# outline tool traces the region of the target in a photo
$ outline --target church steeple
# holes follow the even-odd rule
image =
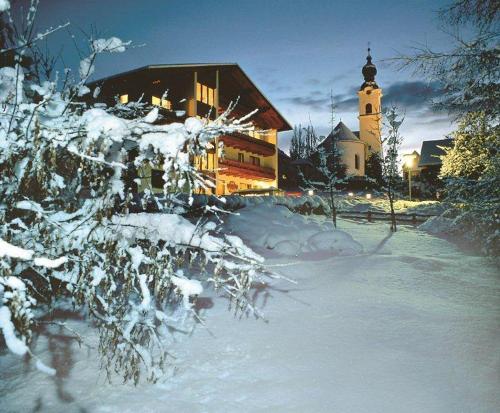
[[[372,63],[371,50],[368,46],[368,53],[366,58],[367,62],[362,69],[362,73],[364,78],[364,82],[359,90],[363,90],[366,86],[372,86],[372,88],[379,88],[375,81],[375,77],[377,73],[376,66]]]
[[[359,104],[359,137],[366,145],[366,157],[368,158],[371,153],[381,153],[381,135],[380,131],[382,115],[381,107],[382,89],[376,84],[375,77],[377,73],[377,68],[372,62],[371,50],[369,47],[366,59],[366,63],[361,70],[364,78],[364,82],[358,92]]]

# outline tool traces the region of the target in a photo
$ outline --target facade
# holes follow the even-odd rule
[[[221,141],[225,149],[221,152],[213,149],[203,158],[193,159],[193,163],[207,178],[215,182],[214,194],[223,195],[246,190],[265,190],[278,187],[278,132],[291,130],[291,126],[273,106],[237,64],[200,64],[152,65],[119,74],[93,82],[93,86],[99,86],[101,90],[97,101],[111,105],[141,100],[159,106],[165,123],[181,122],[187,117],[196,117],[214,119],[219,114],[225,111],[231,103],[239,101],[232,115],[237,118],[243,116],[256,109],[257,113],[251,119],[255,129],[244,134],[238,133],[220,136],[214,144],[216,149]],[[146,165],[139,173],[140,183],[136,188],[138,192],[142,192],[147,188],[159,193],[163,189],[162,171]]]
[[[381,154],[382,150],[381,135],[382,107],[382,90],[376,83],[375,78],[377,71],[376,67],[372,62],[372,58],[370,53],[370,49],[368,49],[367,61],[362,70],[364,81],[358,92],[359,127],[359,131],[352,131],[343,123],[340,121],[334,129],[319,145],[327,151],[336,141],[342,162],[346,167],[346,174],[357,177],[365,177],[365,161],[373,154]]]

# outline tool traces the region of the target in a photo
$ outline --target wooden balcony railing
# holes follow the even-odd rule
[[[225,145],[232,147],[252,153],[263,156],[274,156],[276,152],[276,147],[274,144],[267,142],[263,140],[257,139],[242,133],[236,132],[229,135],[224,135],[219,138],[220,141],[224,142],[224,146]]]
[[[276,179],[275,172],[273,168],[264,167],[255,165],[250,163],[246,163],[224,158],[225,159],[220,158],[218,162],[219,166],[219,173],[222,174],[231,175],[251,179],[272,180]]]

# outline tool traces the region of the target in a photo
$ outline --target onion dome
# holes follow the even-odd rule
[[[366,86],[370,86],[374,88],[378,88],[378,86],[375,81],[375,76],[377,72],[376,66],[372,63],[372,58],[370,53],[371,49],[369,48],[368,47],[367,63],[363,66],[362,71],[363,76],[365,81],[362,86],[360,90],[363,90]]]

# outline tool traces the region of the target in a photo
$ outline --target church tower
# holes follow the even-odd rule
[[[359,102],[359,136],[360,140],[366,143],[366,159],[372,152],[381,153],[382,148],[381,141],[381,121],[382,117],[381,110],[381,105],[382,91],[375,81],[375,77],[377,70],[375,66],[372,62],[372,58],[370,54],[370,48],[368,48],[367,63],[363,66],[362,71],[364,78],[364,82],[358,92]]]

